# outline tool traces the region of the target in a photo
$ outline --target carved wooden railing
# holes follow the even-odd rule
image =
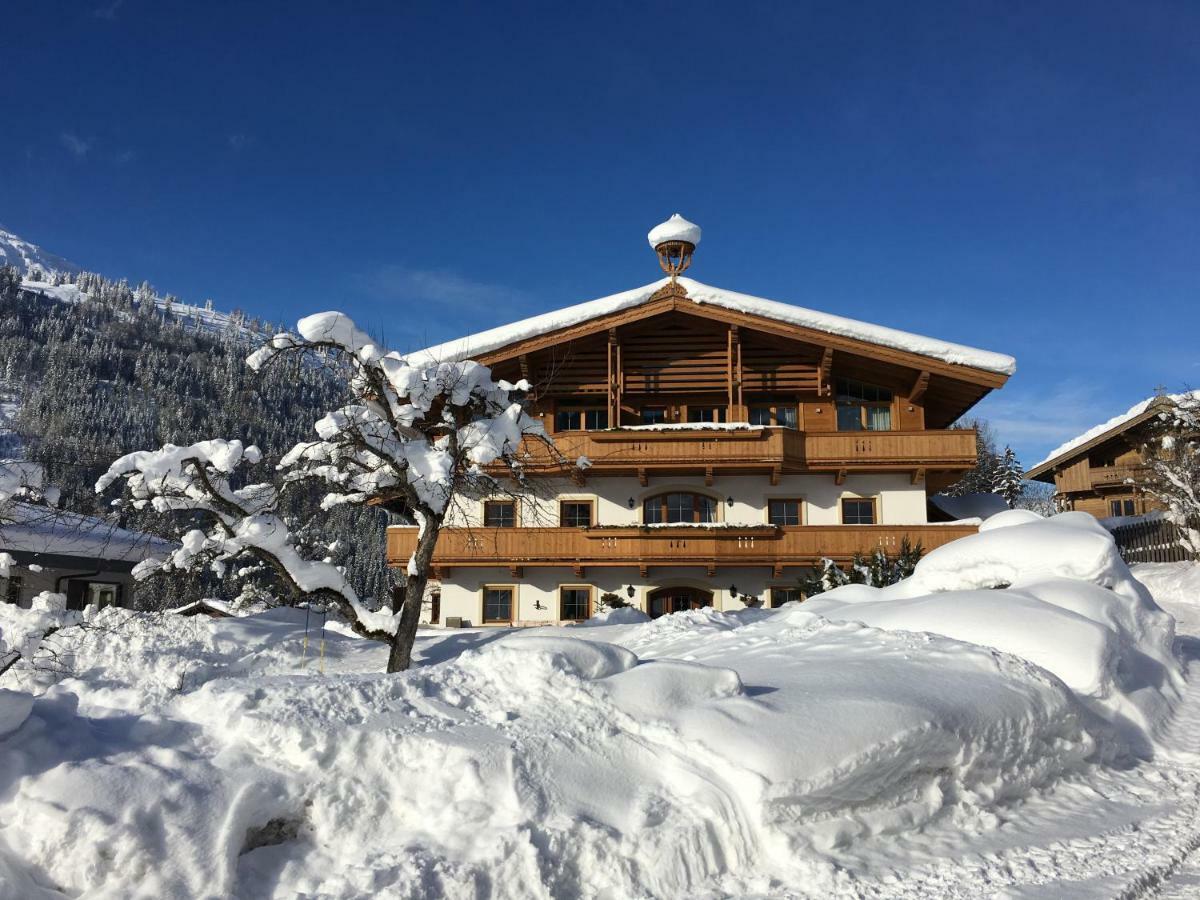
[[[857,552],[868,554],[878,546],[894,552],[905,537],[929,550],[977,531],[976,526],[923,524],[866,526],[820,525],[789,527],[759,526],[707,528],[678,527],[520,528],[455,528],[443,530],[433,558],[436,566],[521,566],[716,565],[808,565],[824,557],[846,562]],[[404,565],[416,546],[416,528],[393,527],[388,530],[388,560],[392,565]]]
[[[954,430],[820,433],[778,428],[738,430],[685,430],[651,431],[623,430],[560,433],[554,436],[557,452],[570,462],[586,456],[596,474],[628,473],[642,469],[761,471],[819,471],[892,468],[967,469],[976,464],[976,434],[969,430]],[[546,473],[562,470],[540,442],[527,442],[522,456],[529,471]]]

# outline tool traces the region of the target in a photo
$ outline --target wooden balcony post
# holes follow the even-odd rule
[[[607,398],[608,408],[608,428],[616,428],[620,426],[622,398],[622,365],[621,350],[616,328],[610,328],[608,334],[607,356],[608,382]]]

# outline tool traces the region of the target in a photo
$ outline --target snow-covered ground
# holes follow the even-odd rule
[[[1200,877],[1191,860],[1200,840],[1200,697],[1191,669],[1200,657],[1200,566],[1138,566],[1135,572],[1181,624],[1173,653],[1173,625],[1116,555],[1110,536],[1082,513],[1046,520],[1017,510],[989,519],[981,533],[930,552],[910,580],[881,591],[854,585],[780,610],[692,611],[649,622],[631,610],[567,629],[421,631],[419,668],[402,676],[381,675],[387,651],[310,617],[302,610],[278,610],[246,618],[142,617],[108,609],[47,639],[40,669],[69,668],[74,677],[15,666],[0,681],[0,825],[0,897],[675,897],[682,896],[1035,897],[1194,896]],[[21,650],[60,614],[0,606],[0,639]]]

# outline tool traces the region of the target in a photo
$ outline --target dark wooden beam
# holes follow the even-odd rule
[[[924,395],[927,389],[930,378],[930,372],[926,370],[921,370],[908,394],[908,401],[914,403],[920,400]]]

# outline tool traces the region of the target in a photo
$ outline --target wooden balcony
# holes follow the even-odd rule
[[[641,569],[666,566],[703,566],[711,573],[723,566],[767,566],[778,570],[785,566],[811,566],[824,556],[846,563],[858,552],[866,554],[880,546],[894,553],[906,535],[913,544],[920,542],[926,551],[978,531],[974,525],[870,525],[866,526],[822,525],[792,527],[759,526],[711,528],[678,527],[546,528],[511,528],[446,529],[441,533],[433,562],[443,575],[453,567],[508,567],[514,570],[527,566],[572,566],[580,576],[587,566],[637,566]],[[393,527],[388,529],[388,560],[391,565],[404,566],[415,548],[417,531],[412,527]]]
[[[764,473],[773,475],[810,471],[965,471],[976,464],[976,442],[974,430],[950,430],[867,432],[802,432],[781,427],[739,430],[680,430],[658,431],[622,430],[560,433],[554,436],[557,451],[571,462],[584,455],[591,463],[590,474],[633,475],[706,473],[745,474]],[[525,460],[528,472],[547,474],[563,471],[539,442],[526,443]]]
[[[1134,483],[1139,483],[1145,481],[1149,474],[1149,469],[1144,466],[1108,466],[1106,467],[1090,467],[1088,472],[1093,488],[1105,488],[1123,486],[1130,480]]]

